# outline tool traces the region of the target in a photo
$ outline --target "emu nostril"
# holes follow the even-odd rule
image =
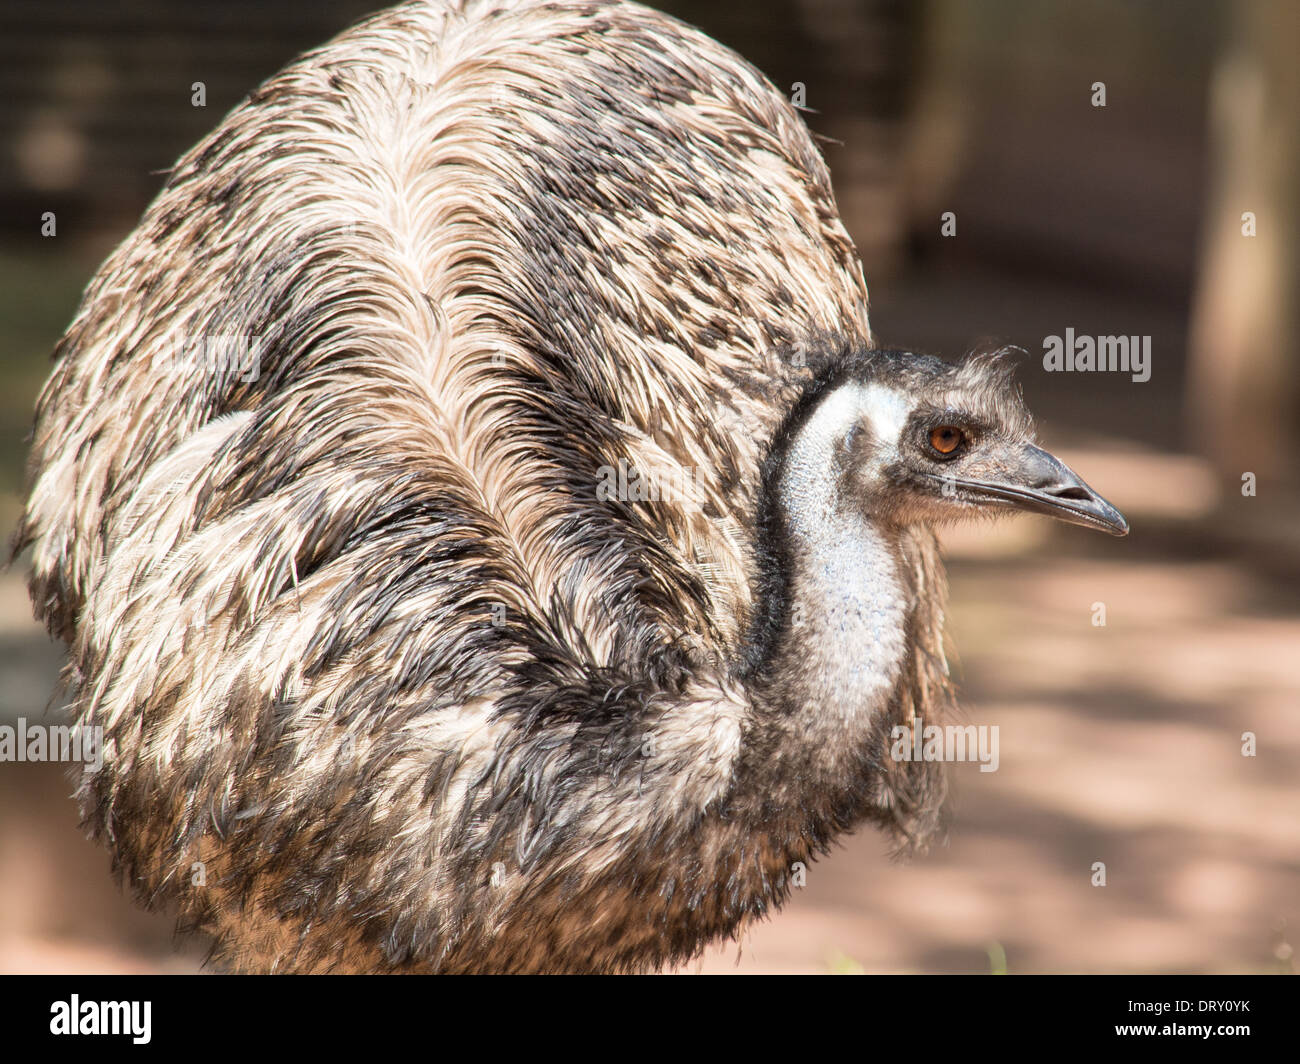
[[[1122,514],[1094,491],[1067,466],[1047,451],[1029,444],[1019,455],[1015,470],[1016,478],[1000,496],[1023,509],[1048,515],[1058,519],[1102,529],[1116,535],[1127,535],[1128,526]],[[992,493],[997,498],[1000,493],[995,489]]]

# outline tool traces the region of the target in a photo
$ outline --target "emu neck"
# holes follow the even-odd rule
[[[788,737],[820,759],[814,763],[836,771],[845,757],[860,763],[873,721],[887,708],[906,654],[906,624],[910,606],[902,571],[902,554],[895,529],[873,520],[868,507],[844,490],[851,447],[845,444],[872,395],[860,388],[839,388],[823,399],[790,441],[773,485],[784,572],[784,615],[769,653],[766,675],[771,700],[777,704]]]
[[[790,532],[790,610],[787,634],[776,659],[790,707],[806,717],[805,734],[824,734],[827,739],[849,739],[864,732],[870,719],[884,708],[894,688],[904,655],[907,603],[898,570],[898,545],[876,528],[849,515],[833,514],[813,529]]]

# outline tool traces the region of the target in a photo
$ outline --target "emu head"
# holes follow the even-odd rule
[[[969,517],[996,516],[1015,511],[1036,513],[1121,536],[1129,532],[1125,517],[1060,460],[1035,444],[1032,422],[1013,379],[1011,360],[1002,352],[972,356],[957,365],[906,352],[874,351],[843,363],[805,396],[805,419],[795,435],[787,477],[787,506],[797,511],[800,486],[808,480],[797,467],[822,463],[838,483],[834,496],[876,525],[940,524]]]

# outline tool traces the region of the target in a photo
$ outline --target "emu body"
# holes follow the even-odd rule
[[[872,349],[862,271],[835,209],[826,169],[791,105],[744,61],[698,32],[635,4],[465,2],[408,3],[360,25],[271,78],[178,163],[137,229],[100,269],[63,341],[36,415],[29,500],[16,544],[31,547],[36,613],[70,646],[67,691],[80,722],[105,729],[104,765],[79,780],[84,817],[139,897],[213,933],[229,967],[273,971],[636,971],[687,958],[784,901],[793,869],[866,820],[918,845],[937,829],[944,785],[937,765],[888,759],[891,726],[941,720],[952,698],[942,648],[944,584],[931,524],[970,512],[1017,505],[1119,530],[1123,519],[1031,442],[1028,420],[997,359],[955,365]],[[597,496],[604,471],[624,464],[656,483],[687,486],[645,501]],[[172,356],[214,337],[257,357],[189,362]]]

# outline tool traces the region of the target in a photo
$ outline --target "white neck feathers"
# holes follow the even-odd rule
[[[859,502],[843,498],[843,446],[856,424],[872,435],[878,455],[894,449],[908,410],[901,396],[881,386],[851,383],[840,386],[823,398],[791,443],[778,485],[790,550],[791,623],[789,628],[790,650],[798,659],[809,712],[824,722],[861,718],[882,708],[896,682],[905,651],[906,594],[899,572],[900,558],[893,535],[872,523]]]

